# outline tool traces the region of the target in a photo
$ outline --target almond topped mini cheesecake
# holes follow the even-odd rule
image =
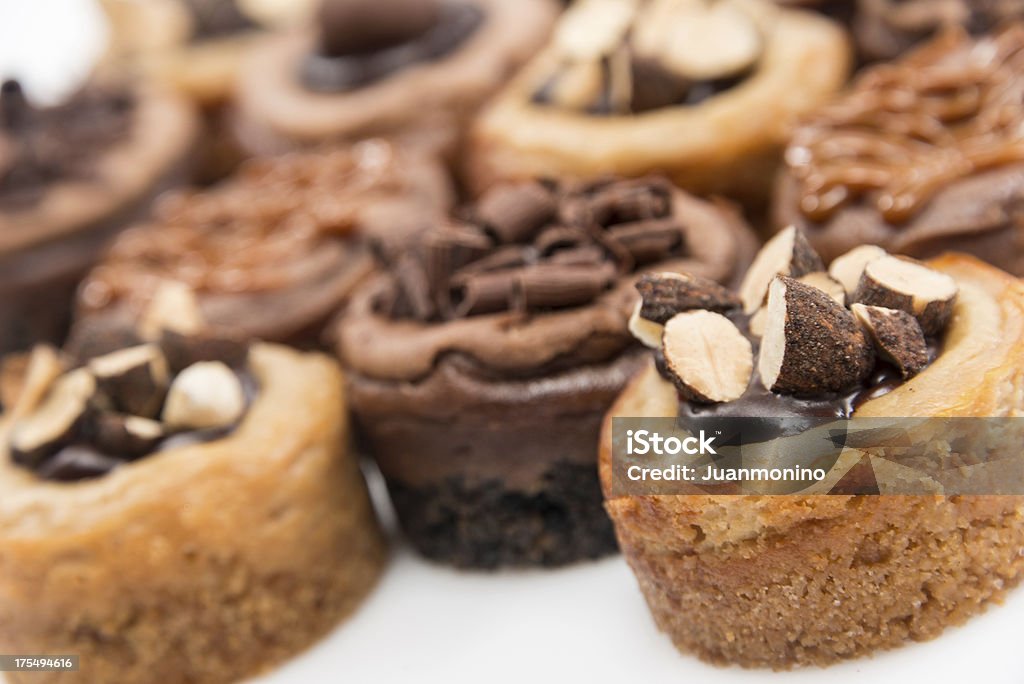
[[[386,257],[386,272],[360,288],[337,326],[338,350],[348,375],[354,415],[384,476],[406,537],[426,557],[460,566],[557,565],[610,553],[616,548],[609,522],[602,509],[594,457],[601,417],[642,361],[642,351],[627,332],[634,273],[650,268],[694,270],[715,281],[732,282],[753,253],[753,236],[733,211],[686,195],[658,177],[633,180],[610,179],[588,184],[530,181],[499,186]]]
[[[1001,598],[1024,574],[1024,502],[989,488],[961,497],[899,462],[903,447],[918,444],[928,460],[951,459],[953,474],[972,464],[963,440],[978,425],[928,432],[882,430],[853,447],[849,440],[825,477],[775,495],[761,483],[688,484],[668,494],[616,492],[612,418],[666,418],[695,430],[702,420],[743,419],[760,431],[758,439],[773,448],[767,464],[776,468],[831,441],[838,432],[803,441],[783,425],[817,420],[841,431],[845,419],[885,419],[885,425],[928,425],[920,419],[977,417],[995,420],[1024,416],[1024,287],[1019,280],[967,256],[949,255],[925,263],[864,249],[837,259],[827,273],[803,233],[788,227],[763,248],[735,295],[692,275],[652,274],[641,280],[637,330],[655,356],[619,398],[606,419],[601,445],[601,480],[618,539],[658,625],[681,650],[713,662],[782,669],[798,665],[822,665],[935,636]],[[990,458],[1017,458],[1021,428],[1009,421],[986,438]]]
[[[45,675],[47,682],[172,682],[221,683],[252,675],[303,650],[352,612],[373,586],[384,565],[386,550],[357,461],[348,450],[345,393],[337,365],[325,357],[276,346],[213,336],[195,326],[197,311],[185,296],[180,307],[154,312],[149,333],[126,330],[95,356],[66,356],[47,346],[34,350],[11,404],[0,418],[0,617],[0,649],[13,653],[65,653],[80,656],[80,671]],[[36,673],[6,673],[11,683],[40,681]]]
[[[972,254],[1017,276],[1024,275],[1024,224],[1019,220],[1024,189],[1024,121],[1019,106],[1024,90],[1024,24],[1017,24],[978,39],[953,28],[897,61],[864,69],[849,92],[810,115],[796,130],[786,151],[786,169],[778,179],[774,210],[776,226],[798,225],[827,262],[862,244],[877,244],[892,252],[926,259],[952,249]]]
[[[820,15],[781,7],[764,0],[583,0],[573,4],[560,20],[549,44],[478,117],[467,152],[468,182],[479,191],[499,180],[554,174],[590,178],[609,173],[631,176],[665,172],[680,187],[699,193],[723,193],[763,203],[793,118],[812,110],[845,83],[849,67],[848,47],[842,28]]]

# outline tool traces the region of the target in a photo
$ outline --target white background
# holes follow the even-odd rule
[[[727,684],[839,684],[871,682],[909,684],[926,681],[935,684],[1024,684],[1024,589],[1006,603],[933,641],[829,668],[783,673],[714,668],[678,653],[652,623],[632,575],[620,557],[555,571],[504,572],[495,574],[457,572],[418,560],[407,548],[396,543],[393,561],[378,587],[357,614],[311,650],[267,676],[252,681],[262,684],[324,684],[337,682],[510,683],[554,681]],[[102,48],[105,30],[100,16],[86,0],[0,0],[0,77],[16,76],[25,80],[31,96],[55,99],[85,75]]]

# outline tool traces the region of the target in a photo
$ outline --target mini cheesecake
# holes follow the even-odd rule
[[[131,222],[145,216],[155,194],[181,180],[197,133],[196,115],[188,103],[176,96],[145,85],[92,81],[59,105],[39,108],[28,101],[17,81],[6,81],[0,91],[0,355],[40,342],[61,343],[66,335],[75,288],[110,239]]]
[[[235,130],[247,149],[256,153],[275,152],[337,139],[353,140],[370,135],[396,136],[453,154],[469,117],[543,43],[556,15],[556,5],[549,0],[323,0],[313,27],[270,38],[253,49],[242,68],[237,86],[238,107]]]
[[[122,340],[95,356],[67,356],[45,346],[33,351],[0,425],[0,648],[9,653],[71,653],[80,657],[80,671],[48,676],[53,682],[227,682],[255,674],[303,650],[352,612],[375,584],[387,554],[356,459],[348,449],[345,392],[337,365],[325,357],[276,346],[181,331],[180,322],[196,315],[182,310],[148,335],[125,329]],[[7,673],[11,683],[38,681],[33,674]]]
[[[531,181],[500,186],[426,230],[418,240],[386,255],[386,271],[360,288],[337,326],[338,350],[349,379],[353,411],[369,449],[383,473],[406,538],[427,558],[464,567],[490,568],[513,565],[557,565],[614,552],[615,546],[609,521],[602,510],[594,457],[600,418],[643,361],[643,351],[628,335],[633,274],[652,267],[696,270],[712,281],[730,282],[743,269],[753,250],[753,236],[732,210],[689,197],[659,177],[634,180],[609,179],[588,184]]]
[[[698,298],[692,282],[673,273],[653,274],[640,284],[640,314],[661,333],[653,358],[618,399],[606,418],[601,445],[601,480],[620,544],[657,624],[680,650],[715,663],[778,669],[807,665],[824,665],[935,636],[1000,600],[1024,575],[1024,503],[987,485],[971,496],[950,495],[946,480],[933,477],[945,457],[958,476],[976,455],[965,447],[979,423],[953,424],[937,431],[919,418],[1019,417],[1024,409],[1024,287],[1019,280],[965,255],[950,255],[925,263],[876,251],[845,255],[826,273],[805,236],[791,227],[777,236],[759,253],[734,297]],[[758,483],[689,484],[668,493],[616,491],[612,420],[618,417],[667,418],[692,431],[705,420],[741,419],[765,446],[770,469],[810,462],[851,417],[910,428],[874,431],[863,443],[847,441],[823,477],[784,490]],[[1005,422],[983,442],[988,459],[1018,458],[1021,430],[1017,422]],[[899,462],[907,444],[921,446],[926,459],[913,466]],[[830,436],[787,427],[780,422],[827,426]]]
[[[133,326],[153,300],[162,282],[183,282],[197,294],[206,323],[213,332],[244,335],[308,347],[322,344],[321,335],[328,320],[338,312],[355,286],[374,269],[370,235],[380,240],[401,239],[393,227],[399,224],[410,230],[448,209],[452,193],[446,172],[432,158],[400,150],[381,140],[369,140],[351,146],[250,161],[232,177],[209,189],[178,193],[161,201],[151,221],[130,229],[116,241],[80,288],[73,344],[82,344],[106,330]]]
[[[1013,24],[996,33],[976,38],[953,28],[897,61],[864,69],[849,92],[810,115],[796,130],[785,153],[786,167],[778,179],[774,203],[774,223],[777,228],[800,226],[826,263],[862,244],[878,245],[892,252],[927,259],[951,249],[969,253],[1017,276],[1024,275],[1024,229],[1018,217],[1024,192],[1024,141],[1021,137],[1022,118],[1018,106],[1024,87],[1024,24]]]

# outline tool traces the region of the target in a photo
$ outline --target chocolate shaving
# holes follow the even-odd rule
[[[512,307],[516,283],[521,271],[517,270],[507,270],[494,272],[473,274],[456,280],[452,285],[451,298],[454,305],[452,317],[459,318],[472,315],[492,313]]]
[[[394,268],[394,273],[399,286],[399,296],[395,303],[396,309],[400,311],[408,310],[413,317],[422,320],[428,320],[434,315],[436,308],[430,296],[430,282],[425,268],[418,258],[411,253],[402,256]]]
[[[682,231],[674,218],[644,220],[613,226],[607,232],[630,253],[635,263],[644,264],[659,260],[666,254],[678,250],[683,240]]]
[[[515,295],[520,309],[527,310],[550,308],[560,308],[584,304],[592,300],[615,281],[617,273],[613,265],[607,264],[598,269],[584,266],[569,266],[558,264],[542,264],[530,269],[524,269],[517,279],[517,289]]]
[[[499,185],[487,192],[481,199],[476,208],[477,219],[500,243],[520,243],[532,240],[538,230],[549,222],[557,209],[557,203],[551,192],[536,182],[530,182],[511,185]]]

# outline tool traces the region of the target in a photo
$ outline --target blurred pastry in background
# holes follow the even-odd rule
[[[463,567],[554,566],[611,553],[616,549],[610,523],[602,507],[595,460],[600,419],[646,355],[629,334],[634,273],[648,268],[693,270],[713,291],[743,271],[755,248],[754,237],[733,209],[692,198],[658,177],[588,183],[531,181],[500,185],[387,256],[388,270],[359,288],[337,326],[338,350],[347,374],[353,413],[385,478],[404,533],[412,545],[427,558]]]
[[[977,35],[991,31],[1004,22],[1024,19],[1024,0],[857,0],[853,31],[860,55],[867,60],[887,60],[898,56],[918,43],[932,38],[944,28],[959,27]]]
[[[205,115],[203,134],[193,171],[195,182],[208,183],[220,179],[234,169],[244,156],[228,127],[226,107],[229,103],[241,60],[247,48],[267,30],[305,23],[313,12],[313,0],[122,0],[100,0],[110,22],[110,46],[106,66],[115,70],[142,72],[145,76],[170,85],[196,101]]]
[[[817,106],[844,84],[849,70],[849,50],[844,31],[829,19],[809,12],[781,8],[765,0],[579,0],[561,18],[551,44],[487,107],[476,123],[468,149],[467,182],[478,191],[499,180],[550,174],[589,177],[612,173],[635,176],[655,170],[667,173],[682,188],[699,193],[723,193],[754,202],[765,200],[791,120]]]
[[[237,134],[247,149],[256,153],[274,152],[336,139],[356,139],[369,135],[403,135],[451,154],[466,121],[505,80],[543,44],[556,15],[557,5],[549,0],[323,0],[314,28],[274,37],[254,48],[241,71],[237,92],[238,101]]]
[[[894,63],[880,64],[863,71],[850,91],[810,116],[797,130],[786,152],[786,170],[779,180],[774,209],[776,227],[799,225],[827,262],[861,244],[879,245],[892,252],[927,258],[951,249],[970,253],[1016,275],[1024,275],[1024,117],[1020,106],[1024,95],[1024,24],[1014,24],[992,35],[974,39],[962,29],[951,29]]]
[[[80,670],[48,680],[127,683],[232,681],[262,671],[302,651],[352,613],[375,584],[386,562],[386,546],[356,459],[351,452],[342,377],[335,362],[322,355],[209,335],[187,294],[146,320],[150,331],[140,335],[129,329],[99,356],[63,357],[50,347],[38,347],[29,358],[20,391],[0,422],[0,648],[17,653],[64,652],[80,656]],[[34,675],[7,673],[10,684],[35,681]]]
[[[163,281],[182,281],[195,291],[211,331],[303,346],[318,346],[325,322],[337,312],[355,285],[370,273],[375,262],[364,234],[379,226],[384,234],[396,220],[412,226],[448,209],[452,199],[449,177],[433,158],[399,150],[382,140],[368,140],[349,147],[249,160],[235,175],[210,189],[184,192],[162,198],[152,220],[121,235],[81,286],[72,344],[84,344],[104,330],[129,324],[142,314]]]
[[[5,81],[0,90],[0,355],[41,342],[62,343],[68,325],[76,286],[117,231],[145,216],[155,195],[184,178],[199,124],[192,105],[177,95],[145,86],[94,80],[59,104],[39,108],[28,101],[18,81]]]

